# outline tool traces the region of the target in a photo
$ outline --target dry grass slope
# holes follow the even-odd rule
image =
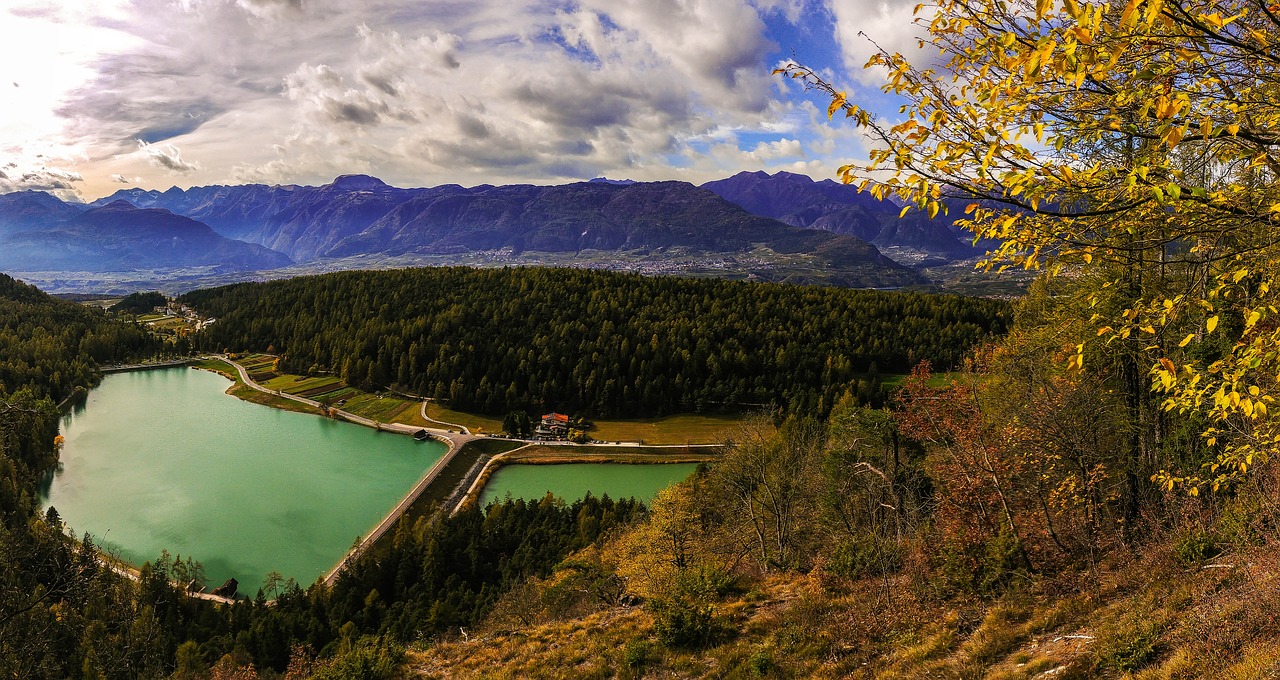
[[[1167,548],[1157,547],[1128,562],[1033,585],[990,602],[939,597],[911,586],[903,575],[890,582],[844,582],[817,569],[809,575],[767,576],[749,591],[719,603],[716,613],[731,631],[719,645],[702,650],[670,650],[657,642],[651,617],[643,606],[620,607],[528,628],[477,630],[411,653],[411,671],[424,678],[680,678],[727,677],[915,679],[920,678],[988,678],[1002,680],[1114,678],[1145,680],[1280,678],[1280,559],[1264,547],[1223,557],[1206,564],[1184,564]]]

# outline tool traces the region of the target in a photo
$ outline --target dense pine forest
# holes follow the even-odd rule
[[[300,373],[332,372],[359,387],[392,386],[464,409],[496,414],[515,409],[552,408],[602,417],[654,415],[728,408],[779,406],[825,415],[850,386],[866,401],[880,401],[874,375],[905,372],[924,359],[940,370],[958,366],[977,343],[1006,331],[1010,317],[1006,302],[958,297],[631,275],[576,269],[480,269],[448,268],[340,273],[265,283],[246,283],[189,293],[181,299],[218,321],[198,338],[205,350],[282,352],[282,369]]]
[[[34,287],[0,274],[0,347],[5,351],[0,365],[0,392],[13,393],[24,387],[60,402],[77,386],[86,386],[94,382],[96,364],[145,355],[160,350],[160,343],[138,326],[111,322],[102,311],[69,302],[55,300]]]

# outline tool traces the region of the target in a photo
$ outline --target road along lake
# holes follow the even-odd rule
[[[61,421],[65,441],[59,468],[43,488],[43,504],[54,508],[78,537],[90,533],[98,545],[132,566],[155,560],[163,550],[202,562],[210,590],[232,576],[240,582],[240,593],[253,597],[268,572],[275,571],[305,587],[334,567],[358,538],[371,530],[445,452],[445,445],[307,414],[290,412],[243,401],[223,392],[229,385],[227,378],[200,369],[172,368],[111,374]]]
[[[597,497],[608,494],[612,499],[634,497],[647,503],[653,499],[660,490],[684,480],[697,468],[698,463],[667,463],[647,464],[625,463],[557,463],[553,464],[515,464],[505,465],[495,472],[481,493],[481,506],[502,499],[509,493],[513,498],[540,499],[550,492],[571,502],[584,497],[588,492]]]

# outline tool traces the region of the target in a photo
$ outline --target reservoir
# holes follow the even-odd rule
[[[554,464],[510,464],[499,468],[485,486],[481,494],[480,503],[482,507],[509,494],[513,498],[540,499],[550,492],[571,502],[584,497],[588,492],[597,497],[607,495],[615,499],[633,497],[648,503],[663,489],[684,480],[697,468],[698,463],[627,464],[617,463],[558,463]]]
[[[230,382],[220,375],[187,367],[109,374],[84,403],[62,418],[61,433],[65,438],[60,467],[43,491],[43,505],[53,506],[78,537],[88,532],[102,549],[135,566],[158,558],[162,549],[203,563],[209,590],[233,576],[239,581],[241,593],[252,597],[271,570],[306,587],[336,565],[357,538],[370,531],[445,452],[445,445],[306,414],[290,412],[246,402],[224,393]]]

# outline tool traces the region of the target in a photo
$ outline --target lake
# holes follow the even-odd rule
[[[606,494],[615,499],[633,497],[649,502],[664,488],[684,480],[698,467],[697,463],[624,464],[618,463],[558,463],[554,464],[517,464],[505,465],[497,470],[483,489],[480,502],[482,507],[509,494],[514,498],[540,499],[550,492],[571,502],[584,497],[588,492],[598,497]]]
[[[331,570],[358,538],[372,529],[445,452],[445,445],[301,413],[290,412],[250,403],[223,393],[231,383],[218,374],[186,367],[110,374],[60,424],[65,440],[60,466],[44,490],[43,505],[53,506],[78,536],[88,532],[102,548],[134,566],[158,557],[162,549],[203,563],[210,590],[235,576],[243,593],[252,597],[270,570],[295,579],[304,587]]]

